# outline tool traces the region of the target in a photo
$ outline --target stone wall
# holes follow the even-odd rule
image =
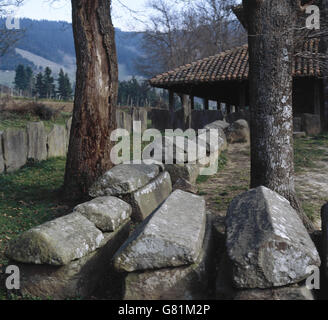
[[[9,128],[0,133],[0,173],[7,172],[12,172],[19,169],[25,165],[28,160],[40,161],[55,157],[62,157],[66,156],[69,140],[69,134],[71,126],[71,119],[67,121],[66,126],[54,125],[50,132],[47,132],[43,122],[32,122],[27,124],[25,128]]]
[[[173,186],[172,181],[185,181],[188,187],[194,185],[200,171],[197,164],[190,165],[186,164],[165,165],[156,162],[152,164],[139,164],[127,163],[116,166],[104,174],[89,190],[89,195],[93,200],[76,206],[72,213],[28,230],[9,243],[6,254],[11,264],[19,266],[21,277],[21,293],[36,297],[57,299],[86,298],[96,295],[100,287],[104,288],[105,295],[101,298],[130,299],[207,299],[214,293],[215,275],[214,239],[212,233],[213,219],[206,209],[205,198]],[[225,146],[225,137],[220,136],[220,144],[216,154],[217,158]],[[130,233],[130,220],[139,225]]]
[[[148,124],[148,112],[146,108],[118,108],[116,112],[117,127],[121,129],[125,129],[131,133],[133,129],[133,121],[140,121],[141,123],[141,130],[142,134],[147,128]]]
[[[152,127],[162,131],[166,129],[185,129],[184,118],[183,110],[181,109],[176,111],[171,114],[169,110],[161,109],[151,109],[149,112],[149,119],[152,123]],[[217,120],[223,120],[223,115],[221,111],[215,110],[193,110],[191,118],[191,128],[198,130],[203,128],[207,125]]]
[[[108,278],[108,274],[118,278],[111,270],[111,259],[129,235],[131,208],[128,204],[116,198],[110,197],[104,197],[79,205],[72,213],[29,230],[9,244],[6,254],[12,260],[11,264],[17,265],[20,270],[20,289],[22,294],[45,299],[89,298],[106,281],[113,282]]]
[[[72,119],[69,119],[65,125],[54,125],[50,132],[47,132],[43,122],[31,122],[27,124],[25,128],[9,128],[0,132],[0,173],[7,172],[12,172],[18,170],[26,164],[28,160],[41,161],[56,157],[66,157],[68,149]],[[148,111],[144,108],[135,108],[127,110],[117,109],[117,120],[118,128],[122,128],[132,132],[132,121],[141,121],[141,131],[143,132],[147,129],[148,117]]]
[[[216,299],[253,300],[314,300],[313,291],[305,286],[305,281],[312,273],[312,268],[318,268],[321,262],[317,249],[297,213],[291,206],[289,201],[272,191],[264,187],[260,187],[248,191],[234,198],[229,207],[225,221],[226,235],[220,239],[223,249],[217,256],[219,263],[217,274]]]

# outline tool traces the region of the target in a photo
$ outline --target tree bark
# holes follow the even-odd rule
[[[322,82],[323,84],[323,128],[324,130],[328,130],[328,67],[327,63],[328,49],[328,33],[327,28],[328,28],[327,24],[328,18],[328,0],[322,0],[321,16],[322,18],[321,22],[321,26],[324,28],[322,34],[320,41],[321,45],[321,51],[325,57],[323,62],[322,60],[321,63],[321,67],[323,78]]]
[[[304,213],[297,198],[294,185],[293,115],[292,104],[292,62],[294,50],[294,28],[296,21],[297,1],[291,0],[282,1],[278,0],[243,0],[248,27],[249,37],[249,56],[250,70],[249,74],[251,119],[251,187],[265,186],[285,197],[297,211],[308,230],[313,231],[313,225]]]
[[[184,129],[186,130],[191,128],[191,116],[192,118],[191,106],[190,101],[188,95],[184,94],[181,94],[180,97],[183,110],[184,118]]]
[[[118,70],[115,44],[114,31],[110,15],[111,9],[111,0],[72,0],[72,9],[73,29],[77,62],[76,87],[73,117],[65,176],[65,182],[64,187],[66,194],[73,198],[81,198],[87,195],[89,187],[105,172],[113,166],[110,157],[110,152],[113,144],[110,140],[111,133],[116,127],[116,109],[118,85]]]

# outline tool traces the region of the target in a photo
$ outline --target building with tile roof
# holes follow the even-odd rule
[[[248,45],[244,45],[218,54],[177,68],[173,70],[156,76],[150,80],[150,84],[155,87],[169,90],[171,99],[169,100],[174,101],[173,96],[175,93],[181,96],[187,95],[191,97],[191,106],[195,96],[204,99],[204,109],[208,109],[209,104],[208,101],[216,101],[219,108],[223,103],[227,105],[228,114],[232,108],[229,106],[236,106],[237,110],[249,106],[248,91],[248,80],[249,66]],[[321,115],[324,122],[323,114],[322,73],[320,67],[320,39],[313,38],[304,42],[303,47],[296,51],[293,67],[293,94],[294,114],[297,115],[304,113],[309,113]],[[242,8],[239,7],[235,13],[240,20],[242,16]],[[328,119],[326,119],[324,125],[327,125]]]

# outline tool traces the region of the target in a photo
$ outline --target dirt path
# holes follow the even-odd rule
[[[320,214],[321,208],[324,204],[328,202],[328,148],[321,147],[320,149],[326,151],[320,161],[316,161],[315,166],[311,168],[305,168],[300,172],[296,174],[295,180],[295,184],[296,190],[305,210],[309,216],[313,217],[315,225],[318,229],[321,229],[321,223]]]
[[[226,153],[228,160],[226,167],[208,180],[198,185],[200,195],[205,197],[208,209],[216,216],[216,226],[224,233],[224,218],[229,205],[233,198],[249,189],[250,179],[250,145],[240,144],[229,145]],[[304,208],[308,215],[310,215],[318,229],[321,229],[320,212],[322,205],[328,202],[328,148],[326,156],[316,163],[316,168],[305,168],[296,174],[295,180],[296,190]]]
[[[224,169],[219,172],[208,180],[198,185],[199,189],[199,194],[205,197],[208,210],[216,217],[215,225],[222,234],[224,231],[224,219],[229,205],[233,198],[249,189],[250,179],[250,149],[248,145],[244,144],[229,144],[226,154],[228,160]]]

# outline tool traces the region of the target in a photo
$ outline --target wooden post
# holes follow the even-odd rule
[[[226,112],[227,114],[231,114],[231,105],[226,103]]]
[[[321,114],[321,100],[320,89],[321,89],[318,81],[316,80],[314,80],[314,114],[319,115]]]
[[[207,99],[203,99],[204,110],[209,110],[209,100]]]
[[[218,99],[217,104],[217,110],[221,110],[222,112],[222,108],[221,103]]]
[[[184,118],[184,128],[185,130],[191,128],[191,115],[192,117],[191,110],[191,105],[189,102],[188,96],[184,94],[182,94],[181,96],[180,94],[182,107],[183,108]]]
[[[244,83],[242,83],[239,88],[239,107],[245,107],[246,105],[246,84]]]
[[[170,90],[169,93],[169,108],[170,112],[174,112],[175,107],[174,104],[174,91]]]
[[[190,96],[190,98],[191,110],[194,110],[195,108],[194,100],[194,96]]]

